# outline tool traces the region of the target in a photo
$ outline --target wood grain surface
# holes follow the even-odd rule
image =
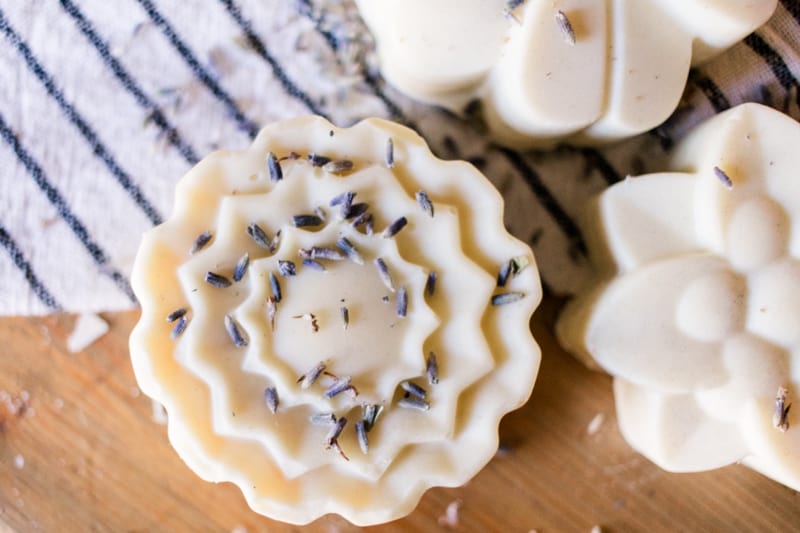
[[[358,531],[338,517],[327,516],[304,528],[273,522],[250,511],[235,485],[205,483],[188,470],[167,442],[166,428],[154,421],[151,400],[138,392],[128,357],[127,338],[137,318],[137,312],[104,315],[112,330],[82,353],[70,354],[65,344],[76,318],[66,315],[37,318],[2,318],[0,327],[0,531],[231,532]],[[797,493],[738,465],[707,473],[677,475],[663,472],[627,447],[616,427],[609,377],[587,370],[557,347],[551,333],[558,302],[547,300],[534,317],[533,328],[545,356],[532,398],[523,408],[507,416],[501,424],[501,451],[468,485],[455,489],[433,489],[426,493],[416,511],[405,519],[368,529],[393,532],[441,530],[507,532],[589,531],[597,524],[604,531],[800,531],[800,498]],[[457,525],[442,523],[448,505],[460,501]],[[592,435],[586,429],[598,413],[604,420]]]

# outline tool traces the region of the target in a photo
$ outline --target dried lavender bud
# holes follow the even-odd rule
[[[384,231],[382,235],[383,238],[392,238],[407,225],[408,220],[404,216],[397,219],[388,226]]]
[[[283,179],[283,175],[281,166],[279,161],[276,157],[274,153],[269,152],[267,159],[267,166],[270,179],[273,182],[278,182]]]
[[[733,187],[733,183],[731,179],[726,172],[716,166],[713,169],[715,175],[726,188],[730,189]]]
[[[319,414],[314,414],[309,417],[309,422],[314,425],[326,425],[324,426],[335,424],[337,420],[336,416],[332,413],[317,413]]]
[[[233,281],[237,282],[241,281],[247,270],[249,265],[249,254],[245,253],[239,260],[234,268]]]
[[[355,197],[357,193],[350,191],[345,192],[341,193],[330,200],[329,205],[332,207],[339,205],[349,208],[352,204],[352,202]]]
[[[330,248],[314,246],[310,248],[302,248],[297,251],[300,258],[307,259],[318,259],[338,261],[343,261],[346,257],[337,250]]]
[[[271,242],[265,231],[256,223],[251,223],[247,228],[247,233],[253,240],[256,244],[263,248],[267,249],[272,250]]]
[[[362,420],[356,423],[355,428],[356,433],[358,442],[362,453],[367,454],[369,449],[369,443],[366,429],[365,428],[365,422],[366,421]]]
[[[520,300],[525,297],[525,294],[521,292],[509,292],[507,293],[497,294],[492,297],[491,302],[493,306],[499,306],[509,304]]]
[[[430,405],[427,401],[414,397],[404,397],[399,399],[397,405],[400,407],[414,409],[422,411],[427,411],[430,409]]]
[[[497,278],[497,286],[500,287],[505,287],[505,286],[512,271],[513,265],[513,260],[509,260],[509,261],[501,265]]]
[[[397,292],[397,301],[396,312],[397,316],[402,318],[406,317],[407,313],[408,300],[406,288],[402,286]]]
[[[325,272],[326,270],[325,266],[321,263],[315,260],[311,259],[304,259],[302,262],[303,265],[309,267],[313,269],[321,272]]]
[[[269,280],[272,293],[275,300],[277,304],[282,300],[282,296],[280,284],[277,278],[271,271],[269,275]]]
[[[420,386],[410,381],[407,380],[400,383],[401,388],[408,393],[416,397],[422,399],[426,399],[427,394],[426,390]]]
[[[205,231],[199,235],[194,242],[190,250],[190,254],[194,254],[199,251],[203,249],[211,240],[213,236],[210,231]]]
[[[383,259],[379,257],[374,260],[374,263],[378,271],[380,278],[384,284],[390,291],[395,292],[395,289],[391,275],[389,271],[388,267]]]
[[[415,196],[418,203],[424,212],[428,214],[430,217],[434,217],[434,207],[430,199],[427,194],[424,190],[420,190],[416,192]]]
[[[438,384],[439,380],[438,365],[436,355],[433,351],[430,351],[426,362],[426,374],[429,385],[433,385]]]
[[[221,288],[225,288],[231,286],[231,281],[224,276],[223,276],[210,271],[205,274],[205,281],[210,284],[216,287]]]
[[[315,383],[319,377],[326,369],[326,365],[324,362],[320,362],[313,368],[298,378],[297,382],[301,384],[301,388],[306,389]]]
[[[394,144],[391,137],[387,139],[385,150],[385,162],[387,167],[391,169],[394,165]]]
[[[330,158],[313,153],[309,153],[307,157],[308,161],[310,162],[312,166],[317,167],[321,167],[325,165],[331,161]]]
[[[184,316],[188,312],[187,308],[183,307],[173,311],[167,315],[166,320],[169,324],[173,322]]]
[[[349,326],[349,312],[348,308],[343,306],[344,307],[340,307],[340,312],[344,326],[344,329],[347,330]]]
[[[788,414],[792,404],[786,404],[787,393],[788,393],[787,389],[783,387],[779,387],[776,397],[773,418],[773,423],[774,427],[782,432],[786,432],[789,428]]]
[[[227,314],[224,319],[225,328],[234,344],[239,347],[243,347],[248,345],[248,342],[242,334],[238,324],[234,318]]]
[[[170,338],[173,340],[177,339],[185,330],[188,324],[188,320],[185,316],[181,316],[177,321],[170,334]]]
[[[265,402],[270,411],[274,414],[276,413],[279,405],[279,399],[277,389],[274,387],[267,387],[265,390]]]
[[[383,410],[383,406],[375,404],[369,404],[362,407],[362,417],[365,423],[365,429],[368,433],[373,428],[378,418]]]
[[[326,390],[324,394],[326,398],[332,398],[343,392],[348,389],[352,388],[351,381],[351,377],[347,376],[348,377],[339,378],[334,381]]]
[[[350,171],[354,169],[354,164],[351,160],[339,160],[331,161],[327,163],[323,166],[323,170],[330,173],[335,174],[340,174],[345,173]]]
[[[576,36],[573,28],[570,21],[564,12],[560,10],[558,10],[555,15],[555,19],[558,26],[566,42],[571,45],[576,45]]]
[[[343,236],[338,239],[336,244],[339,249],[346,254],[349,259],[355,263],[361,265],[365,264],[363,258],[350,241],[345,237]]]
[[[277,261],[278,270],[281,275],[285,277],[292,276],[296,276],[296,267],[294,262],[290,261],[282,260]]]
[[[294,215],[292,218],[293,225],[298,228],[303,227],[316,227],[322,225],[323,221],[320,217],[316,215],[301,214],[299,215]]]
[[[435,271],[431,271],[428,275],[425,286],[425,291],[428,296],[433,296],[435,292],[437,280],[437,274]]]

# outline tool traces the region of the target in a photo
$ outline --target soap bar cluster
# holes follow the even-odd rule
[[[800,334],[800,181],[797,176],[800,125],[784,114],[757,104],[745,104],[714,117],[692,133],[676,150],[670,172],[629,178],[601,194],[587,221],[592,240],[592,256],[603,273],[601,280],[569,305],[558,325],[559,338],[567,348],[612,374],[620,429],[632,446],[666,470],[682,472],[712,469],[739,461],[795,489],[800,489],[800,428],[790,404],[800,390],[798,375]]]
[[[499,418],[528,399],[538,369],[539,353],[527,323],[542,294],[531,249],[507,233],[502,224],[502,197],[471,164],[437,160],[419,136],[398,125],[372,118],[347,129],[336,128],[320,117],[304,117],[265,127],[248,151],[212,153],[179,182],[171,218],[145,235],[131,277],[143,312],[131,338],[132,361],[141,389],[167,408],[170,440],[182,458],[202,479],[237,483],[253,510],[288,523],[307,523],[326,513],[338,513],[357,525],[384,522],[410,513],[427,487],[463,485],[496,453]]]
[[[393,86],[417,99],[442,105],[458,112],[480,106],[490,135],[499,143],[520,148],[552,145],[560,141],[581,144],[602,143],[638,134],[660,125],[677,108],[690,69],[740,40],[767,20],[777,7],[777,0],[744,1],[740,0],[562,0],[558,1],[456,0],[356,0],[362,15],[374,36],[383,74]]]

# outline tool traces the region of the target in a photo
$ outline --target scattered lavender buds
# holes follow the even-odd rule
[[[365,420],[361,420],[355,424],[355,429],[359,446],[363,454],[367,454],[369,449],[369,443],[366,429],[365,428]]]
[[[788,416],[791,406],[791,404],[786,405],[787,389],[783,387],[779,387],[776,397],[773,418],[773,423],[774,427],[782,432],[786,432],[789,428]]]
[[[266,307],[266,316],[272,330],[274,331],[275,327],[275,319],[277,308],[277,301],[274,296],[270,296],[267,300]]]
[[[256,223],[251,223],[247,228],[247,233],[253,240],[256,244],[265,249],[272,250],[272,245],[270,240],[265,231]]]
[[[306,389],[315,383],[319,377],[326,369],[326,365],[324,362],[320,362],[313,368],[298,378],[297,382],[301,384],[301,388]]]
[[[407,292],[405,287],[401,287],[397,293],[397,301],[396,312],[397,316],[402,318],[406,317],[407,313],[408,301]]]
[[[313,167],[321,167],[325,165],[331,161],[331,159],[327,157],[319,155],[315,153],[309,153],[307,157],[308,160]]]
[[[726,188],[730,189],[733,187],[733,183],[731,179],[727,174],[727,173],[717,166],[716,165],[713,169],[715,175]]]
[[[425,389],[414,383],[406,380],[400,383],[401,388],[408,393],[413,396],[422,399],[426,399],[427,393]]]
[[[245,253],[238,261],[234,268],[233,279],[234,282],[239,282],[244,276],[248,268],[249,264],[249,254]]]
[[[316,214],[312,215],[306,214],[302,214],[298,215],[294,215],[292,218],[293,225],[298,228],[303,227],[314,227],[319,226],[323,224],[323,220],[318,216]]]
[[[422,411],[427,411],[430,409],[430,405],[427,401],[414,397],[408,396],[410,397],[404,397],[399,399],[397,405],[400,407],[414,409]]]
[[[521,292],[509,292],[495,295],[492,297],[491,302],[493,306],[499,306],[509,304],[520,300],[525,297],[525,294]]]
[[[439,381],[438,366],[436,355],[433,351],[430,351],[426,362],[426,374],[429,385],[433,385],[438,384]]]
[[[352,388],[351,381],[351,377],[347,376],[342,378],[337,378],[326,390],[324,394],[326,398],[332,398],[345,391]]]
[[[167,315],[166,320],[169,324],[170,323],[174,322],[184,316],[189,311],[184,307],[176,309]]]
[[[430,217],[434,217],[434,207],[430,199],[427,194],[424,190],[420,190],[416,192],[415,196],[418,203],[424,212],[428,214]]]
[[[308,313],[300,315],[295,315],[291,318],[307,320],[310,322],[312,330],[315,333],[319,331],[319,327],[316,315],[312,313]]]
[[[563,36],[565,41],[569,44],[574,46],[576,43],[576,36],[573,28],[568,18],[564,12],[560,10],[558,10],[555,15],[555,19],[558,26]]]
[[[278,248],[280,240],[281,234],[281,230],[278,230],[277,232],[269,244],[269,248],[270,252],[273,252]]]
[[[277,261],[278,270],[281,275],[285,277],[292,276],[296,276],[296,266],[294,262],[282,260]]]
[[[339,249],[352,261],[357,264],[362,265],[364,264],[364,259],[356,249],[352,243],[345,237],[343,236],[338,239],[336,244]]]
[[[211,241],[212,237],[212,233],[209,231],[205,231],[199,235],[194,242],[190,250],[190,254],[194,254],[202,249]]]
[[[216,273],[208,271],[205,276],[205,281],[210,284],[216,287],[221,288],[225,288],[231,286],[231,281],[226,277]]]
[[[407,225],[407,221],[406,217],[402,216],[393,222],[386,228],[382,234],[382,238],[392,238]]]
[[[276,413],[279,405],[279,399],[276,387],[267,387],[264,392],[266,404],[270,411],[274,414]]]
[[[267,167],[270,179],[273,182],[278,182],[283,179],[283,175],[281,166],[279,161],[276,157],[274,153],[269,152],[267,159]]]
[[[305,266],[321,272],[325,272],[326,270],[325,266],[321,263],[315,260],[311,259],[304,259],[302,263]]]
[[[505,287],[506,284],[512,272],[513,266],[513,260],[509,260],[508,262],[502,264],[498,273],[497,280],[497,287]]]
[[[281,301],[282,297],[281,289],[280,284],[277,278],[272,271],[269,275],[270,286],[274,298],[277,304]]]
[[[435,292],[437,279],[437,274],[435,271],[431,271],[428,275],[425,286],[425,291],[428,296],[433,296]]]
[[[391,275],[389,271],[388,267],[385,262],[382,258],[379,257],[374,260],[374,263],[378,271],[379,275],[381,279],[384,284],[390,291],[395,292],[395,289]]]
[[[379,416],[383,410],[383,406],[376,404],[369,404],[362,407],[362,417],[365,424],[365,429],[368,433],[373,428]]]
[[[335,249],[323,247],[317,247],[316,246],[309,248],[301,248],[297,251],[300,258],[307,259],[318,259],[338,261],[343,261],[346,257]]]
[[[344,329],[347,330],[349,326],[349,311],[347,307],[342,306],[341,308],[340,306],[340,313],[342,318],[343,324]]]
[[[365,233],[368,235],[373,235],[373,229],[374,219],[371,213],[364,213],[352,220],[351,224],[354,228],[358,228],[359,226],[364,225],[365,227]]]
[[[188,324],[188,320],[185,316],[181,316],[177,321],[170,334],[170,338],[173,340],[177,339],[185,330]]]
[[[328,162],[323,166],[323,170],[330,173],[335,174],[341,174],[352,171],[354,167],[354,163],[350,160],[342,159]]]
[[[239,347],[243,347],[248,345],[248,342],[242,334],[238,324],[234,318],[227,314],[224,319],[225,328],[228,334],[235,345]]]
[[[391,169],[394,165],[394,144],[391,137],[387,139],[385,150],[385,162],[387,167]]]

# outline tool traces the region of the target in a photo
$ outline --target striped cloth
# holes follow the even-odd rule
[[[800,117],[800,2],[783,0],[770,24],[691,75],[683,103],[669,122],[655,131],[604,149],[564,148],[549,152],[521,153],[489,146],[478,132],[447,112],[415,103],[385,85],[377,72],[369,38],[350,1],[265,0],[0,0],[0,310],[0,314],[40,314],[54,311],[87,312],[128,309],[137,305],[129,285],[130,268],[141,234],[169,214],[176,180],[206,153],[217,148],[244,148],[264,123],[313,112],[344,126],[369,116],[392,118],[416,128],[440,157],[470,160],[490,177],[507,198],[507,221],[510,231],[534,247],[547,291],[568,295],[590,275],[583,240],[575,220],[587,198],[626,175],[658,170],[669,146],[695,124],[714,113],[744,101],[763,102]]]

